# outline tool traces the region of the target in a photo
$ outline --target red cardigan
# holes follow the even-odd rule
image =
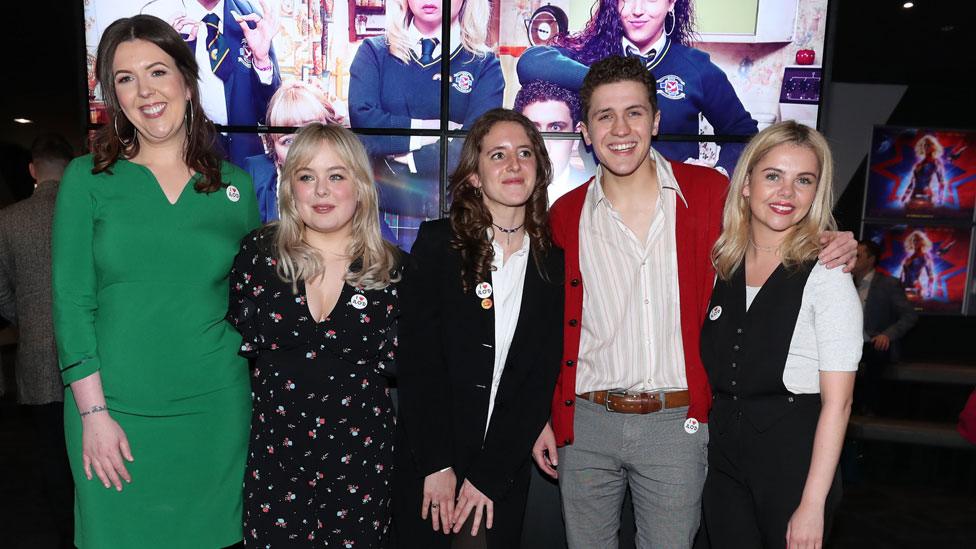
[[[678,199],[676,207],[676,238],[681,326],[686,372],[691,400],[688,416],[706,423],[711,402],[711,392],[699,352],[700,333],[713,286],[714,273],[710,260],[711,248],[720,234],[722,212],[729,180],[714,169],[670,161],[673,172],[688,206]],[[579,350],[583,300],[583,285],[579,257],[579,229],[581,213],[592,180],[560,198],[551,208],[550,221],[555,243],[565,250],[565,279],[564,348],[561,368],[552,403],[551,423],[559,446],[573,443],[573,416],[575,407],[576,365]]]

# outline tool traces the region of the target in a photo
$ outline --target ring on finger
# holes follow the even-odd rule
[[[439,508],[439,504],[435,503],[431,503],[430,507],[433,509],[437,509]]]

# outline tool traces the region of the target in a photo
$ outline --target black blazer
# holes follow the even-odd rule
[[[879,271],[875,271],[867,296],[864,308],[864,331],[871,337],[881,334],[887,335],[891,341],[891,346],[889,350],[893,359],[898,359],[899,341],[916,323],[918,316],[913,307],[907,300],[902,284],[898,279],[885,275]]]
[[[553,247],[542,262],[548,281],[541,276],[531,256],[528,261],[519,318],[495,400],[490,429],[485,433],[494,362],[494,308],[484,309],[473,288],[465,293],[461,290],[459,253],[450,247],[452,232],[448,219],[426,222],[421,226],[399,289],[402,314],[399,325],[398,374],[401,443],[396,452],[409,452],[408,459],[397,459],[399,466],[407,465],[412,471],[400,471],[421,480],[429,474],[453,466],[459,485],[465,478],[496,503],[505,498],[520,470],[526,472],[532,446],[548,417],[562,350],[563,288],[563,253]]]

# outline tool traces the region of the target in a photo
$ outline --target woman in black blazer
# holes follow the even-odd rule
[[[551,167],[541,135],[529,120],[511,110],[495,109],[486,113],[472,127],[449,185],[452,201],[449,218],[422,224],[402,283],[398,362],[400,412],[393,502],[399,548],[451,547],[473,542],[480,547],[516,547],[519,543],[531,467],[530,448],[547,418],[559,364],[562,339],[562,252],[552,246],[547,220],[547,186],[551,179]]]

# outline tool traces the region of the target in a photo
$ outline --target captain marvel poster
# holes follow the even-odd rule
[[[906,296],[916,310],[924,312],[957,314],[962,312],[967,285],[967,268],[969,264],[971,229],[967,227],[938,227],[915,225],[865,225],[863,236],[881,245],[883,252],[877,266],[881,271],[900,280],[905,289]]]
[[[874,127],[865,202],[865,218],[913,218],[972,221],[976,200],[976,132],[882,127]]]

